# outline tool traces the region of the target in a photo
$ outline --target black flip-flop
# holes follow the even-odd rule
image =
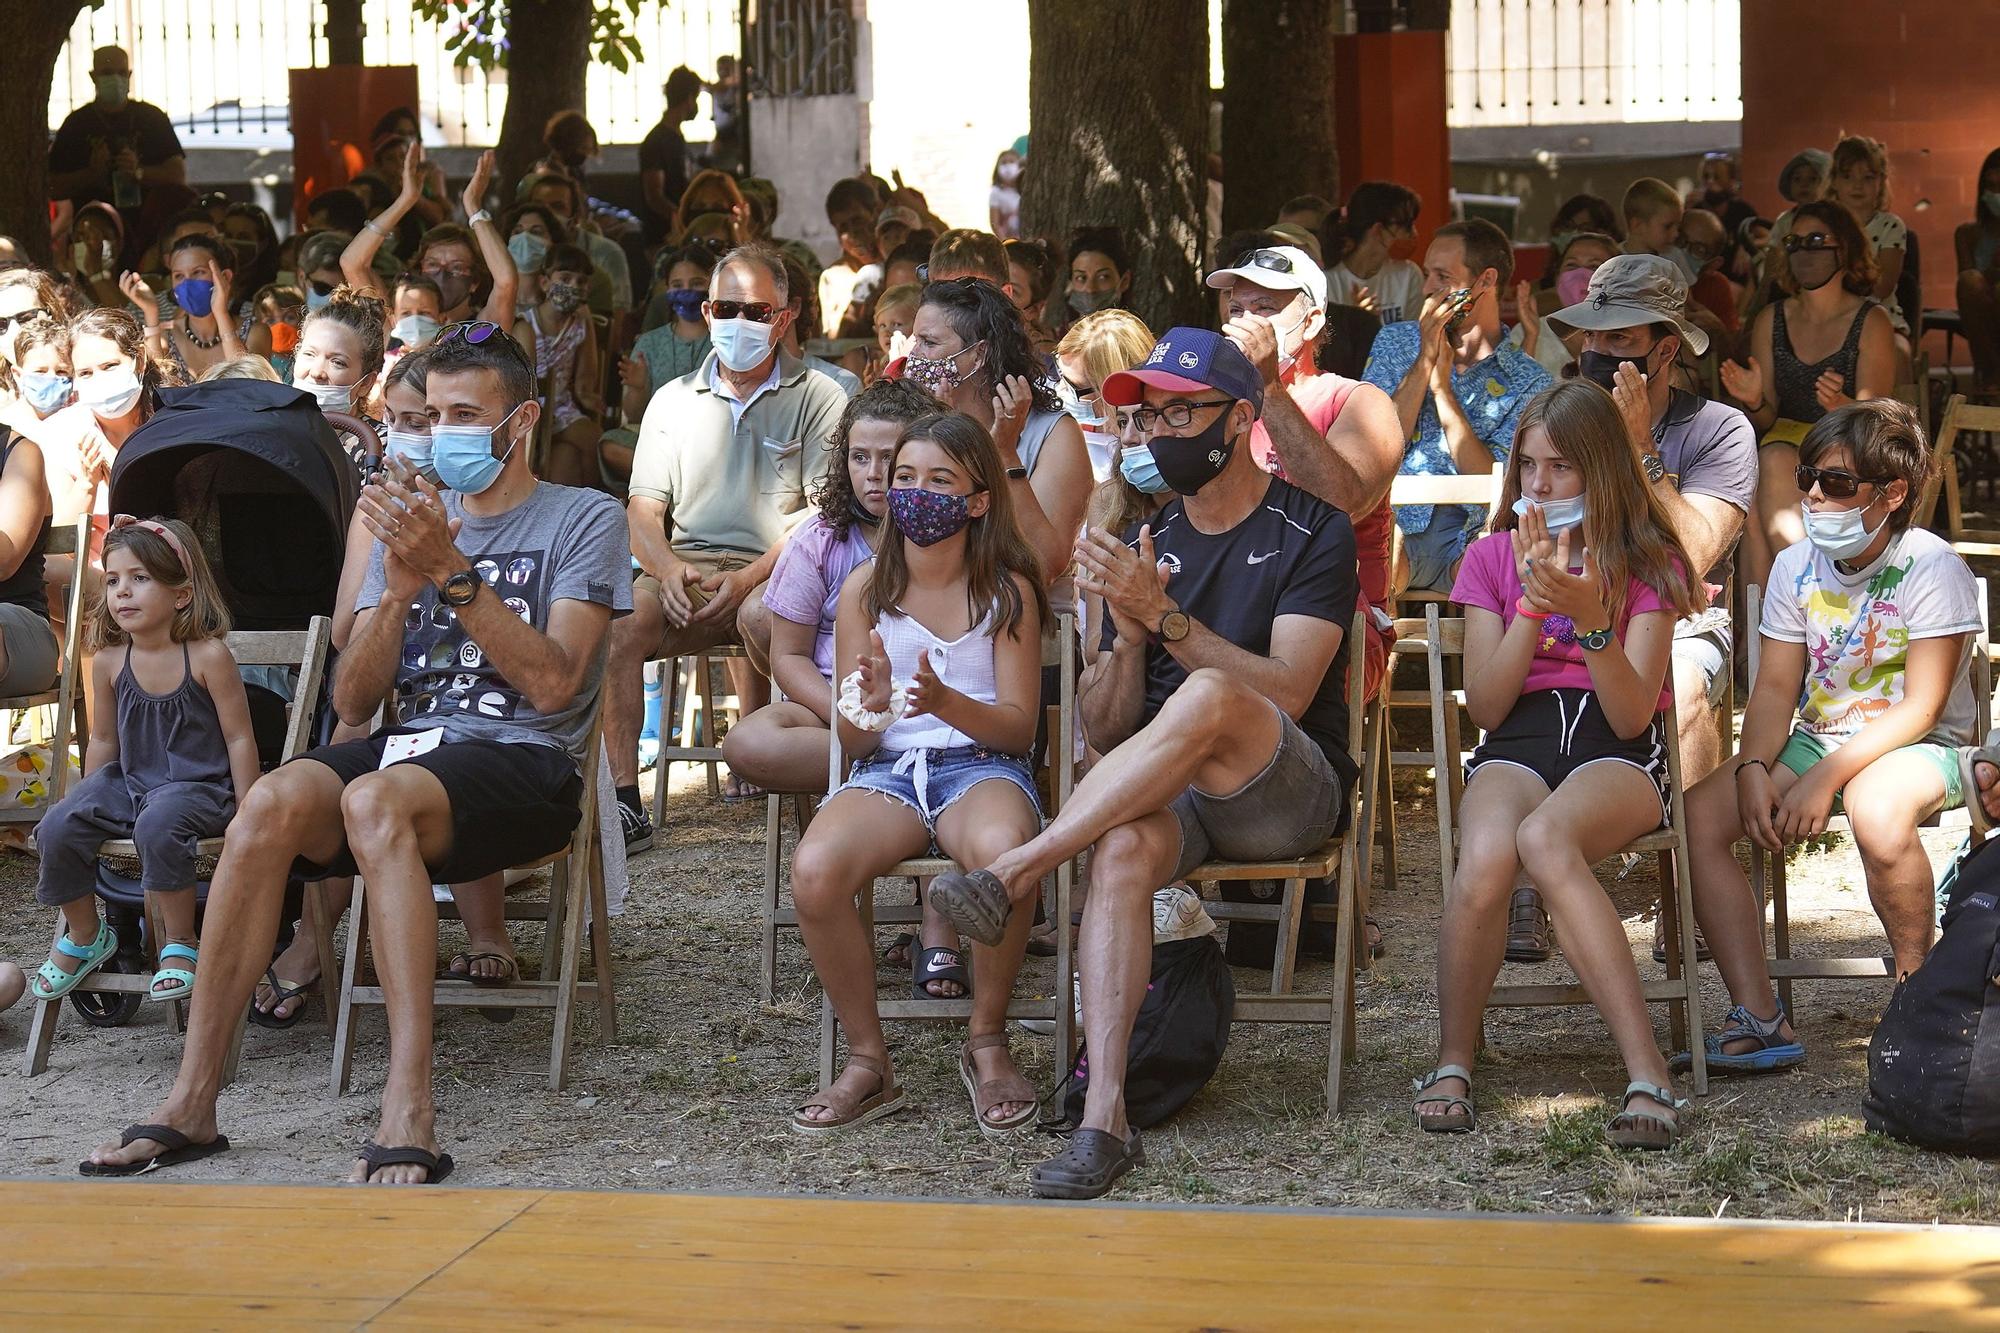
[[[1125,1140],[1102,1130],[1079,1128],[1071,1136],[1068,1147],[1061,1154],[1030,1169],[1030,1189],[1037,1197],[1078,1200],[1095,1199],[1107,1193],[1119,1179],[1146,1161],[1139,1131],[1133,1130]]]
[[[121,1148],[141,1139],[151,1140],[162,1145],[163,1151],[145,1160],[122,1164],[101,1164],[86,1160],[78,1164],[79,1174],[89,1177],[127,1177],[145,1174],[158,1169],[199,1160],[228,1151],[231,1146],[226,1136],[219,1133],[213,1141],[197,1144],[171,1126],[156,1124],[135,1124],[126,1128],[121,1136]]]
[[[254,996],[247,1012],[250,1021],[261,1027],[274,1030],[285,1030],[295,1025],[304,1017],[307,1007],[305,996],[320,983],[317,978],[292,986],[286,985],[277,977],[274,963],[266,972],[265,981],[275,997],[269,1011],[256,1005]],[[279,1016],[274,1011],[293,999],[298,999],[299,1003],[286,1016]]]
[[[901,966],[905,963],[914,963],[914,957],[909,951],[917,944],[918,937],[916,933],[911,931],[901,931],[895,935],[889,944],[881,951],[879,962],[888,966]],[[899,961],[889,957],[899,948],[905,950],[906,958]]]
[[[961,950],[947,946],[923,946],[917,950],[912,961],[912,997],[921,1000],[957,999],[969,998],[972,993],[969,975],[964,965]],[[958,983],[962,994],[954,997],[940,996],[929,991],[926,986],[933,981],[948,981]],[[941,963],[940,959],[949,959],[949,963]]]
[[[449,1153],[434,1154],[416,1146],[387,1147],[371,1140],[363,1144],[359,1156],[367,1166],[367,1178],[371,1183],[375,1175],[384,1168],[395,1165],[413,1164],[426,1168],[427,1178],[420,1185],[433,1185],[442,1183],[451,1173],[455,1163]]]
[[[932,879],[928,889],[928,902],[964,935],[985,946],[996,946],[1002,941],[1011,909],[1011,902],[1000,880],[989,871],[981,869],[964,872],[948,872]]]

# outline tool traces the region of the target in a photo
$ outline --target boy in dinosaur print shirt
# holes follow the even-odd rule
[[[1761,658],[1745,714],[1739,753],[1688,792],[1687,811],[1696,914],[1734,1005],[1721,1031],[1705,1038],[1705,1055],[1711,1070],[1773,1070],[1802,1062],[1805,1049],[1777,1002],[1764,952],[1763,908],[1735,855],[1745,836],[1770,853],[1823,832],[1832,813],[1846,813],[1874,907],[1885,929],[1898,977],[1920,966],[1930,947],[1936,918],[1931,864],[1916,832],[1927,817],[1963,804],[1968,792],[1957,749],[1974,738],[1977,709],[1968,665],[1982,621],[1978,586],[1964,561],[1940,537],[1911,525],[1911,509],[1930,474],[1931,453],[1912,409],[1894,400],[1874,400],[1834,409],[1811,428],[1799,450],[1807,539],[1779,553],[1770,571],[1761,619]]]

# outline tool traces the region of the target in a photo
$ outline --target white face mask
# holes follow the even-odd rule
[[[770,357],[774,337],[773,324],[738,318],[711,320],[710,327],[712,345],[721,364],[731,372],[742,373],[753,369]]]
[[[1585,518],[1586,506],[1585,496],[1581,494],[1567,499],[1550,500],[1539,505],[1543,519],[1551,534],[1555,535],[1580,527]],[[1524,496],[1514,502],[1513,511],[1517,517],[1525,516],[1530,506],[1537,503]]]
[[[77,397],[101,420],[111,420],[124,416],[137,403],[144,387],[131,367],[120,366],[97,374],[77,385]]]
[[[1850,509],[1815,512],[1803,502],[1801,507],[1809,540],[1822,553],[1835,560],[1849,560],[1862,553],[1875,539],[1887,521],[1887,514],[1871,529],[1866,526],[1866,506]]]
[[[332,385],[295,381],[294,386],[313,396],[322,412],[351,412],[354,385]]]
[[[390,331],[390,337],[402,345],[406,350],[426,345],[434,339],[440,327],[439,322],[427,315],[412,314],[404,316],[396,322]]]

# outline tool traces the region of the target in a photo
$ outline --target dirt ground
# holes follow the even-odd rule
[[[1488,1050],[1478,1071],[1479,1132],[1455,1137],[1422,1136],[1411,1123],[1409,1079],[1429,1067],[1436,1035],[1433,969],[1439,887],[1427,784],[1418,775],[1399,791],[1401,882],[1374,899],[1389,951],[1360,982],[1359,1054],[1346,1113],[1330,1120],[1323,1105],[1324,1030],[1238,1025],[1218,1076],[1182,1114],[1146,1135],[1151,1164],[1118,1192],[1129,1200],[1539,1212],[1716,1215],[1852,1220],[1981,1221],[2000,1215],[2000,1167],[1917,1151],[1864,1132],[1859,1116],[1869,1034],[1887,982],[1800,983],[1795,1006],[1812,1058],[1803,1070],[1764,1078],[1715,1079],[1712,1094],[1683,1114],[1691,1134],[1668,1154],[1619,1155],[1602,1145],[1601,1128],[1625,1079],[1594,1010],[1503,1011],[1488,1017]],[[778,1004],[757,1000],[756,917],[763,807],[710,803],[696,769],[679,768],[657,848],[634,859],[629,909],[613,926],[621,1039],[604,1046],[585,1010],[566,1092],[546,1087],[547,1020],[530,1013],[503,1027],[464,1009],[440,1011],[436,1050],[440,1138],[460,1164],[453,1184],[851,1193],[978,1197],[1026,1195],[1025,1171],[1056,1143],[1030,1131],[996,1144],[980,1137],[955,1071],[956,1031],[943,1024],[892,1025],[895,1057],[911,1103],[902,1114],[833,1141],[804,1140],[787,1129],[786,1115],[814,1086],[818,997],[795,932],[782,936]],[[314,1183],[340,1179],[373,1123],[385,1054],[379,1010],[362,1022],[354,1092],[329,1094],[330,1037],[315,997],[308,1021],[285,1033],[249,1028],[240,1080],[222,1096],[219,1121],[236,1149],[175,1177]],[[170,1083],[180,1048],[166,1006],[150,1006],[126,1028],[94,1029],[66,1010],[49,1072],[32,1080],[18,1073],[30,1005],[0,1015],[6,1176],[70,1177],[81,1155],[154,1106]],[[1802,856],[1793,871],[1797,952],[1867,952],[1880,938],[1851,847]],[[47,946],[50,914],[32,904],[33,862],[10,853],[0,859],[0,953],[33,968]],[[1637,953],[1649,946],[1655,886],[1650,862],[1611,886]],[[1048,1038],[1015,1032],[1017,1059],[1046,1092],[1057,1081]],[[1564,979],[1559,963],[1506,970],[1502,981]],[[1728,1007],[1711,968],[1704,968],[1710,1024]],[[540,959],[539,928],[519,928],[524,965]],[[1051,962],[1032,959],[1023,986],[1047,985]],[[1942,868],[1957,835],[1926,835]],[[1328,966],[1305,966],[1300,989],[1325,985]],[[1268,974],[1239,970],[1239,993],[1268,984]],[[883,990],[907,991],[907,976],[883,971]]]

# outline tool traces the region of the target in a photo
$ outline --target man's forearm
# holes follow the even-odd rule
[[[1475,475],[1490,471],[1495,460],[1492,450],[1478,435],[1453,391],[1435,394],[1442,433],[1451,450],[1455,465],[1461,474]]]
[[[384,608],[394,608],[399,604],[386,596],[369,614],[338,660],[332,701],[341,720],[355,726],[365,725],[391,691],[402,650],[402,615],[384,612]]]
[[[1403,438],[1407,440],[1415,436],[1418,421],[1426,395],[1429,391],[1429,368],[1421,358],[1409,369],[1391,397],[1398,415]]]
[[[1128,738],[1138,729],[1145,698],[1145,646],[1117,639],[1111,649],[1100,653],[1085,675],[1078,695],[1088,741],[1099,753],[1107,753]]]
[[[1695,566],[1691,573],[1694,578],[1701,578],[1734,546],[1741,531],[1741,515],[1734,525],[1725,524],[1720,532],[1715,522],[1694,505],[1666,480],[1652,485],[1653,493],[1666,510],[1673,530],[1682,542]]]
[[[1287,392],[1280,389],[1267,394],[1263,418],[1273,449],[1289,482],[1348,513],[1357,515],[1372,509],[1378,497],[1369,493],[1367,482],[1350,463],[1321,436]]]
[[[589,664],[575,660],[556,639],[537,630],[504,604],[499,595],[482,581],[472,602],[458,610],[458,622],[498,673],[525,696],[538,711],[546,715],[564,706],[580,689]]]

